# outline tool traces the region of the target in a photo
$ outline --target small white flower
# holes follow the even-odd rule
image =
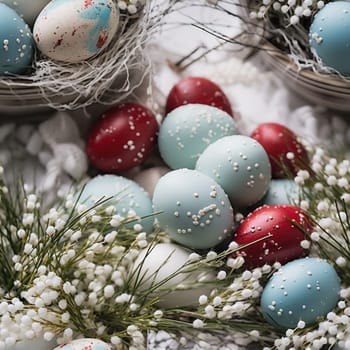
[[[213,305],[215,306],[219,306],[222,302],[222,298],[219,296],[215,296],[217,297],[214,297],[213,301]]]
[[[192,262],[196,262],[200,260],[201,258],[201,256],[199,254],[195,253],[191,253],[188,258],[188,261]]]
[[[161,310],[156,310],[153,315],[155,315],[153,316],[157,319],[159,319],[163,317],[163,311]]]
[[[297,325],[297,328],[302,329],[304,328],[306,324],[305,323],[304,321],[300,320]]]
[[[204,323],[203,321],[199,319],[195,319],[193,322],[193,328],[199,329],[197,328],[203,328],[205,324]]]
[[[207,254],[207,259],[209,260],[213,260],[217,258],[217,253],[214,251],[209,251]]]
[[[219,280],[223,280],[225,279],[227,275],[225,271],[222,270],[218,272],[217,275],[217,279]]]
[[[248,270],[245,270],[242,274],[242,279],[248,281],[246,280],[250,280],[252,276],[252,272]]]
[[[302,240],[300,243],[300,246],[304,249],[309,249],[311,245],[310,241],[306,240]]]
[[[104,294],[105,298],[109,299],[110,298],[114,295],[115,291],[114,287],[112,285],[108,285],[104,287]]]
[[[208,297],[205,295],[201,295],[198,300],[199,300],[199,304],[202,305],[206,304],[208,301]]]
[[[340,258],[339,256],[336,260],[336,264],[341,267],[345,267],[347,262],[345,258],[340,256]]]

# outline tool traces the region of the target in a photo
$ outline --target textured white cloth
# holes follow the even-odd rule
[[[87,174],[88,163],[84,148],[84,143],[81,137],[76,123],[68,114],[61,112],[57,112],[49,119],[44,121],[38,125],[32,124],[22,124],[18,125],[10,124],[5,124],[0,127],[0,161],[2,165],[6,170],[7,177],[10,183],[16,183],[19,173],[23,178],[24,183],[30,186],[34,186],[41,192],[45,194],[46,204],[54,200],[58,190],[68,186],[74,181],[82,179]]]

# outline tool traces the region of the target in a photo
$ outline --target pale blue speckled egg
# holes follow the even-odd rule
[[[263,147],[256,141],[249,137],[241,135],[235,135],[222,138],[209,146],[206,149],[199,158],[196,165],[197,170],[213,178],[224,190],[229,196],[231,203],[234,208],[245,208],[258,202],[266,193],[269,187],[271,176],[271,165],[267,154]]]
[[[194,169],[197,160],[201,153],[211,144],[222,137],[239,133],[235,122],[229,114],[215,107],[199,104],[188,104],[178,107],[167,115],[160,127],[158,141],[159,149],[161,156],[171,169],[176,169],[185,168]]]
[[[111,347],[106,343],[101,340],[93,338],[79,338],[81,339],[76,339],[69,342],[67,342],[54,348],[54,350],[111,350]]]
[[[211,248],[217,245],[221,242],[231,233],[233,225],[233,211],[227,196],[221,187],[213,180],[209,177],[197,171],[189,169],[179,169],[170,172],[163,176],[158,182],[154,191],[153,200],[154,210],[161,213],[157,217],[160,228],[167,232],[172,240],[192,249],[204,249]]]
[[[134,211],[138,217],[143,217],[153,213],[151,199],[145,190],[135,182],[124,177],[115,175],[100,175],[89,180],[83,190],[79,199],[79,202],[89,207],[91,207],[98,201],[112,197],[105,205],[114,205],[116,209],[116,214],[127,218],[129,211]],[[154,218],[152,216],[128,225],[132,227],[136,223],[140,223],[143,227],[144,231],[151,232],[153,227]]]
[[[0,3],[0,75],[17,74],[24,74],[31,66],[34,50],[34,42],[32,34],[29,27],[17,13],[11,8],[4,4]]]
[[[290,179],[272,179],[267,193],[262,200],[262,204],[266,204],[270,205],[275,204],[295,204],[295,200],[297,199],[298,195],[298,187],[294,181]]]
[[[52,59],[65,62],[72,63],[80,62],[88,59],[96,55],[106,48],[116,34],[119,22],[119,11],[115,1],[111,0],[101,0],[97,1],[85,0],[52,0],[40,13],[35,22],[33,30],[34,37],[38,48],[42,53]]]
[[[306,325],[315,322],[318,318],[326,315],[336,306],[339,299],[340,287],[340,280],[334,268],[325,260],[318,258],[302,258],[290,262],[283,266],[270,278],[263,291],[261,298],[261,304],[262,312],[267,321],[276,327],[285,328],[295,328],[299,321],[304,321]]]
[[[345,75],[350,73],[350,39],[349,35],[350,29],[350,1],[333,1],[335,2],[330,2],[317,12],[311,24],[309,32],[310,44],[315,54],[321,59],[323,64],[336,70]]]

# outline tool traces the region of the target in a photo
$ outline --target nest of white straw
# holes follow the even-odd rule
[[[38,52],[33,63],[33,71],[31,75],[11,77],[1,77],[0,82],[1,86],[18,95],[22,89],[38,94],[41,98],[43,104],[58,110],[74,110],[87,107],[96,103],[108,105],[116,104],[123,100],[142,84],[150,71],[151,65],[144,52],[147,43],[154,33],[157,26],[157,17],[153,12],[149,3],[138,13],[133,16],[122,16],[120,28],[110,44],[100,54],[95,57],[80,63],[69,64],[56,61],[43,57]]]

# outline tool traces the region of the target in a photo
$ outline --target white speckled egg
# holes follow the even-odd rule
[[[173,240],[187,247],[195,249],[205,249],[213,247],[217,245],[231,233],[233,224],[233,211],[227,196],[221,187],[213,180],[209,177],[197,171],[188,169],[180,169],[169,172],[158,181],[154,192],[153,199],[154,210],[161,213],[157,215],[158,222],[161,228],[166,231]]]
[[[88,59],[99,53],[109,44],[116,33],[119,22],[119,11],[114,0],[52,0],[42,11],[35,22],[33,32],[38,49],[45,55],[55,60],[71,63],[80,62]]]
[[[215,280],[215,274],[207,271],[205,273],[200,271],[185,273],[184,272],[173,275],[189,261],[189,257],[192,252],[178,245],[171,243],[159,243],[150,250],[146,249],[142,251],[134,263],[133,272],[137,272],[141,278],[134,282],[140,283],[137,290],[149,290],[152,285],[163,282],[161,287],[157,289],[157,295],[160,299],[157,305],[164,308],[182,307],[193,304],[198,304],[198,299],[200,295],[204,294],[208,295],[210,291],[210,287],[189,288],[189,285],[195,283],[200,279],[201,282]],[[167,289],[182,287],[181,289],[170,292]],[[175,276],[166,281],[171,275]]]
[[[261,299],[261,306],[263,314],[267,321],[279,328],[295,328],[300,320],[308,324],[315,322],[318,318],[324,316],[336,306],[339,298],[340,286],[340,280],[334,268],[325,260],[318,258],[302,258],[290,262],[283,266],[270,278],[263,291]]]
[[[197,160],[201,153],[211,144],[220,138],[238,133],[235,122],[229,114],[215,107],[199,104],[188,104],[177,108],[170,112],[165,118],[160,127],[158,141],[159,149],[161,156],[171,169],[185,168],[194,169]]]
[[[199,158],[196,165],[197,170],[213,178],[224,190],[229,196],[231,203],[234,208],[244,208],[258,202],[265,194],[268,190],[271,178],[271,168],[269,159],[267,154],[263,147],[256,141],[249,137],[241,135],[234,135],[222,138],[210,145],[202,154]]]
[[[152,214],[152,202],[146,191],[135,182],[121,176],[111,175],[99,175],[88,181],[81,194],[79,202],[91,208],[95,203],[103,198],[105,199],[113,197],[106,205],[114,205],[116,209],[116,213],[114,214],[124,217],[128,216],[129,211],[134,211],[136,215],[142,217]],[[145,232],[152,232],[154,217],[148,217],[140,221]],[[131,226],[136,223],[134,221]]]
[[[17,74],[25,73],[31,66],[34,50],[34,42],[32,34],[28,26],[13,9],[4,4],[0,3],[0,75]]]
[[[79,339],[76,339],[58,346],[53,350],[111,350],[111,347],[106,343],[101,340],[92,338],[83,338]]]
[[[294,204],[295,199],[297,199],[298,191],[298,187],[294,181],[290,179],[272,179],[267,193],[263,199],[262,202],[269,205],[276,204]]]
[[[24,20],[28,25],[32,25],[37,17],[41,11],[50,1],[51,0],[37,0],[33,1],[23,0],[0,0],[0,3],[3,3],[9,6],[15,10]]]

